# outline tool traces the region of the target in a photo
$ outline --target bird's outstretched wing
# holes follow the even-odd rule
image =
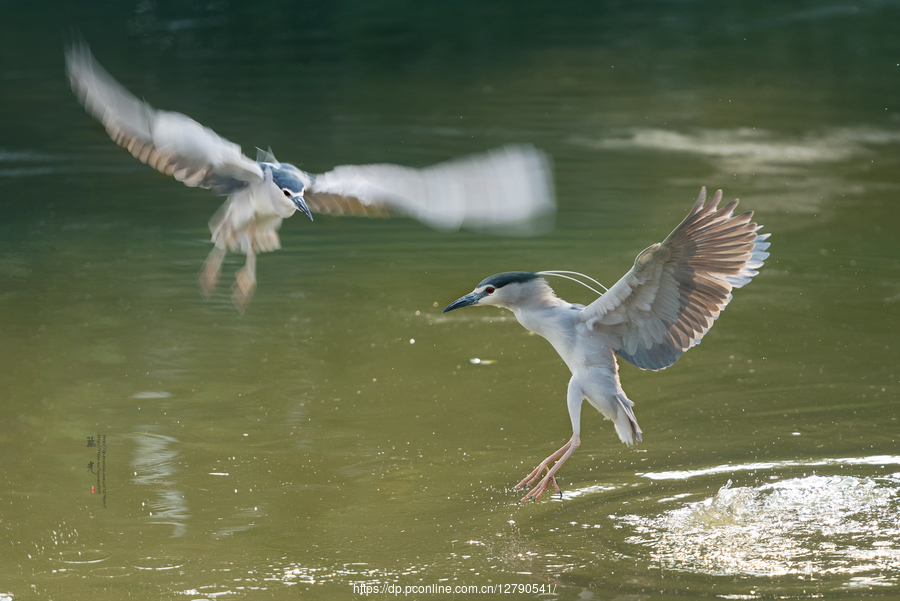
[[[77,40],[66,51],[67,72],[72,89],[87,111],[103,124],[112,139],[145,163],[189,186],[208,188],[221,195],[229,194],[264,176],[260,167],[242,154],[239,146],[225,139],[183,114],[158,110],[133,95],[98,64],[84,40]]]
[[[555,209],[555,199],[550,162],[544,153],[530,145],[509,145],[483,153],[457,159],[420,169],[388,164],[341,166],[317,177],[311,189],[303,196],[312,211],[329,214],[354,214],[372,216],[396,214],[410,216],[438,230],[468,229],[532,234],[551,228]]]
[[[633,268],[602,296],[584,309],[582,315],[589,328],[607,333],[620,343],[614,350],[621,357],[639,368],[657,370],[670,366],[685,352],[698,343],[730,300],[732,290],[748,283],[768,256],[768,234],[757,234],[761,226],[751,221],[752,212],[732,216],[738,201],[734,200],[721,209],[716,209],[723,195],[720,189],[705,207],[706,191],[703,187],[693,208],[681,224],[661,243],[654,244],[638,255]]]

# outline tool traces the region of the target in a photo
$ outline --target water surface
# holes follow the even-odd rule
[[[0,362],[0,446],[5,484],[0,494],[0,598],[23,599],[347,599],[372,586],[545,585],[519,596],[568,599],[649,598],[842,598],[892,596],[900,583],[897,317],[900,286],[897,197],[900,190],[900,7],[892,2],[821,5],[678,3],[573,5],[256,2],[250,5],[130,2],[88,7],[25,4],[5,9],[0,76]],[[388,162],[419,166],[511,142],[531,142],[553,155],[560,211],[553,232],[534,239],[438,233],[410,220],[292,219],[282,229],[283,249],[259,259],[259,290],[244,317],[234,313],[225,287],[208,303],[199,294],[195,277],[209,249],[206,222],[220,200],[157,175],[112,144],[74,100],[63,78],[62,46],[74,26],[110,71],[155,106],[187,113],[245,148],[271,146],[278,157],[315,173],[343,163]],[[772,232],[772,255],[758,279],[739,291],[704,342],[663,373],[622,366],[621,376],[644,430],[644,443],[626,449],[598,414],[584,407],[583,446],[561,472],[562,496],[523,505],[509,488],[571,435],[564,399],[568,372],[548,344],[493,308],[440,315],[440,309],[493,272],[566,268],[591,274],[609,287],[641,250],[664,237],[684,216],[702,185],[725,190]],[[589,303],[590,292],[565,282],[553,284],[564,299]],[[242,262],[231,256],[222,283]]]

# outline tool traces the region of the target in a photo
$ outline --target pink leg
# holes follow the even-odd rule
[[[580,435],[574,434],[566,444],[543,461],[524,479],[515,486],[514,490],[534,484],[539,479],[542,472],[548,472],[533,489],[521,499],[520,503],[530,499],[537,500],[545,491],[552,484],[556,492],[561,493],[555,479],[555,474],[565,462],[580,446]],[[552,468],[548,467],[555,461]]]
[[[226,250],[217,246],[212,249],[199,273],[199,284],[204,298],[208,300],[214,291],[217,285],[224,257],[225,257]]]
[[[252,249],[247,251],[247,257],[245,266],[238,270],[235,275],[235,282],[232,286],[232,300],[233,304],[240,314],[243,314],[252,297],[256,287],[256,254]]]

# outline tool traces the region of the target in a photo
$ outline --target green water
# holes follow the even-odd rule
[[[409,593],[406,598],[489,598],[487,590],[408,589],[404,587],[524,585],[512,598],[611,599],[893,598],[900,583],[900,457],[897,402],[900,380],[895,323],[900,305],[900,5],[892,2],[822,5],[683,3],[554,5],[534,3],[128,3],[86,7],[57,3],[4,6],[0,44],[0,458],[0,599],[348,599]],[[205,303],[195,279],[209,248],[206,223],[220,199],[162,177],[117,148],[74,100],[63,75],[62,45],[72,27],[83,33],[100,61],[127,86],[160,108],[183,111],[251,151],[257,145],[313,173],[346,163],[389,162],[419,166],[512,142],[532,142],[553,156],[559,208],[555,230],[536,239],[437,233],[411,220],[291,219],[282,228],[283,250],[259,257],[259,290],[243,318],[229,304],[227,284],[241,260],[231,255],[219,293]],[[609,286],[625,272],[639,251],[664,237],[687,212],[701,185],[723,189],[772,233],[771,258],[754,282],[740,291],[703,342],[668,370],[654,374],[625,365],[620,374],[645,434],[637,448],[622,446],[609,423],[585,406],[582,447],[560,473],[564,496],[521,505],[510,488],[572,433],[564,401],[568,372],[551,347],[496,309],[471,309],[441,315],[439,310],[494,272],[566,268],[591,274]],[[589,303],[591,293],[573,284],[553,282],[562,298]]]

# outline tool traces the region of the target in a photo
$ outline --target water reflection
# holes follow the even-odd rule
[[[251,529],[255,527],[258,520],[266,518],[266,514],[263,507],[257,506],[252,507],[238,508],[228,519],[229,522],[234,522],[236,523],[224,526],[215,532],[216,537],[226,536]]]
[[[879,155],[886,146],[900,145],[900,133],[893,129],[867,127],[844,127],[791,135],[749,127],[726,129],[698,129],[688,133],[656,128],[633,128],[615,136],[594,138],[577,135],[569,138],[569,142],[581,147],[607,151],[651,151],[692,155],[704,158],[718,170],[714,180],[741,178],[740,186],[744,197],[753,195],[754,210],[788,209],[793,212],[811,214],[818,213],[831,205],[833,200],[849,195],[861,195],[875,187],[894,190],[898,186],[893,183],[848,180],[842,172],[822,172],[821,165],[836,165],[864,161],[871,163],[883,160]]]
[[[570,142],[591,148],[624,150],[633,149],[694,154],[721,160],[724,169],[734,169],[744,173],[786,173],[798,165],[844,161],[860,155],[871,154],[874,146],[900,143],[900,133],[893,130],[882,130],[868,127],[840,128],[818,132],[811,132],[798,137],[790,137],[754,128],[742,128],[711,130],[702,129],[690,134],[654,128],[635,128],[622,137],[593,140],[580,137],[572,137]]]
[[[42,165],[53,161],[53,157],[41,152],[30,150],[12,150],[0,148],[0,178],[13,177],[45,176],[57,172],[56,168]],[[14,166],[5,166],[11,164]]]
[[[179,471],[175,463],[180,451],[173,447],[180,443],[176,438],[142,431],[134,436],[136,446],[131,466],[133,470],[133,480],[135,484],[153,487],[155,498],[141,503],[150,512],[145,519],[150,523],[173,525],[172,537],[179,537],[185,535],[187,526],[186,522],[190,515],[183,492],[178,486],[174,477]]]

